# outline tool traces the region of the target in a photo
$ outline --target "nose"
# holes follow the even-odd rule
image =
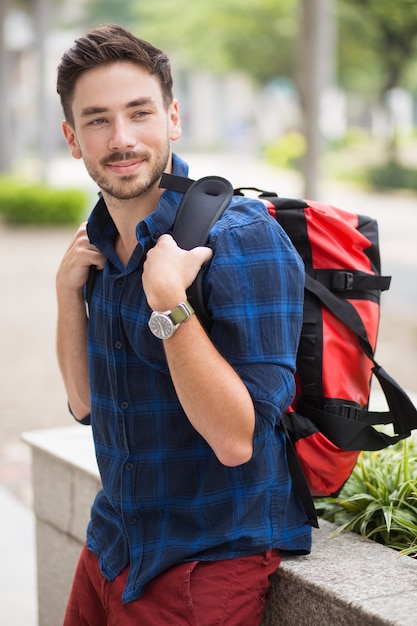
[[[115,119],[111,127],[111,135],[109,141],[109,149],[114,151],[119,150],[132,149],[136,144],[136,140],[133,133],[128,121],[121,119]]]

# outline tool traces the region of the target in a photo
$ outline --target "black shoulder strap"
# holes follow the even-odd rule
[[[90,317],[90,308],[92,297],[93,292],[96,279],[97,269],[97,265],[90,265],[89,270],[87,281],[85,287],[85,297],[87,316]]]
[[[197,246],[204,245],[208,242],[209,234],[212,227],[225,210],[234,194],[233,187],[229,181],[221,177],[209,176],[192,182],[185,193],[178,209],[172,232],[174,238],[180,247],[187,250]],[[164,174],[160,184],[166,186],[168,174]],[[176,181],[180,177],[175,177]]]
[[[229,181],[221,177],[214,176],[206,177],[196,181],[185,177],[164,173],[158,187],[185,194],[183,195],[173,227],[172,235],[180,247],[188,250],[196,246],[205,245],[208,241],[210,230],[228,205],[234,193],[233,187]],[[208,328],[211,322],[205,308],[202,291],[202,273],[200,272],[195,281],[189,290],[188,297],[204,326]],[[88,316],[97,272],[96,266],[92,265],[89,270],[88,278],[85,287],[85,297]]]
[[[172,235],[179,246],[187,250],[207,244],[211,228],[220,217],[229,203],[234,194],[233,188],[230,182],[223,178],[215,176],[205,177],[195,181],[185,178],[164,174],[161,180],[160,187],[185,192],[179,207],[173,227]],[[212,321],[206,310],[203,296],[202,283],[202,271],[200,271],[195,280],[187,292],[187,296],[204,327],[209,330]]]

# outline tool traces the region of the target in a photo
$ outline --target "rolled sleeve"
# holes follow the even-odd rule
[[[294,376],[297,352],[303,317],[304,271],[303,263],[288,237],[279,224],[270,217],[262,204],[253,200],[240,205],[236,203],[212,231],[213,260],[206,274],[206,283],[208,307],[213,320],[212,339],[222,354],[234,367],[247,387],[253,399],[258,423],[256,428],[273,428],[291,403],[295,392]]]

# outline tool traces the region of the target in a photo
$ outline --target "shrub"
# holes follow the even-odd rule
[[[376,190],[395,189],[408,189],[417,191],[416,173],[415,169],[407,167],[393,161],[391,161],[386,164],[381,166],[368,169],[366,173],[369,182]]]
[[[303,135],[297,132],[292,132],[285,135],[275,142],[268,145],[264,148],[264,155],[268,164],[278,168],[294,168],[298,166],[306,150],[306,143]]]
[[[343,530],[349,530],[399,551],[404,554],[417,558],[417,444],[415,438],[411,438],[384,450],[376,452],[362,452],[352,474],[338,497],[321,499],[315,502],[319,516],[338,525],[335,535]]]
[[[0,214],[8,223],[16,225],[76,225],[84,218],[87,202],[87,196],[79,189],[56,189],[41,185],[24,185],[2,179],[0,179]]]

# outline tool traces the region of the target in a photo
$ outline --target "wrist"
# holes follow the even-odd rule
[[[66,288],[56,288],[57,299],[58,309],[62,313],[78,310],[85,310],[84,291],[83,289],[74,290]]]
[[[148,324],[151,331],[157,338],[165,340],[171,338],[182,323],[188,321],[194,313],[194,310],[188,301],[185,300],[178,303],[176,307],[162,311],[153,311],[150,317]]]
[[[172,292],[165,294],[160,293],[148,299],[148,303],[152,311],[162,311],[173,310],[177,307],[180,302],[187,302],[187,296],[185,291],[180,290],[176,292]]]

